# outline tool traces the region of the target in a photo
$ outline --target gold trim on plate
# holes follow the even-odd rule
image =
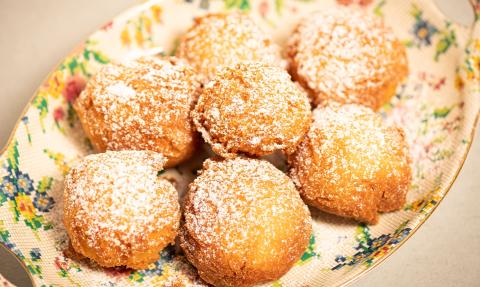
[[[378,266],[400,248],[420,228],[433,213],[450,191],[460,172],[465,162],[472,145],[480,118],[480,109],[475,117],[474,123],[470,132],[466,149],[460,163],[451,180],[444,190],[444,194],[436,205],[415,225],[411,231],[399,244],[394,246],[385,256],[381,257],[373,263],[373,265],[361,271],[352,278],[348,279],[347,281],[335,286],[346,286],[354,282],[368,273]],[[17,120],[13,129],[5,145],[0,151],[0,160],[4,161],[5,153],[14,138],[22,119],[31,107],[34,99],[38,94],[41,87],[41,84],[36,90],[23,109],[20,116]],[[38,286],[25,264],[17,255],[3,244],[0,244],[0,248],[6,249],[9,253],[15,257],[29,277],[33,286],[36,287]],[[45,77],[41,83],[45,83],[58,68],[64,59],[75,54],[83,45],[83,43],[78,45],[73,49],[55,65],[53,70]],[[151,6],[155,1],[140,4],[136,4],[111,19],[116,19],[124,15],[130,14],[133,10],[138,9],[142,6]],[[472,32],[476,24],[479,24],[478,20],[470,27]],[[98,31],[104,24],[98,27],[94,32]],[[113,20],[105,22],[108,23]]]

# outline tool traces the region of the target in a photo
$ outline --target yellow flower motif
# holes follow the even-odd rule
[[[141,275],[139,273],[135,272],[131,274],[130,277],[132,278],[129,278],[133,281],[137,282],[137,281],[142,279]]]
[[[35,211],[31,198],[27,195],[23,194],[20,194],[15,197],[15,201],[17,206],[20,213],[25,219],[30,220],[31,220],[36,216]]]
[[[405,210],[411,210],[415,212],[419,212],[426,213],[432,208],[441,200],[441,196],[437,194],[441,188],[437,187],[431,191],[425,196],[415,201],[408,205],[407,206]]]
[[[480,70],[480,56],[478,55],[474,55],[476,56],[472,56],[471,59],[472,66],[474,70],[474,73],[478,73]]]
[[[172,266],[171,268],[170,264],[163,264],[162,267],[162,274],[159,276],[152,277],[151,284],[155,286],[160,285],[166,281],[171,277],[172,277],[173,273]],[[175,283],[174,286],[176,286]]]
[[[389,248],[385,246],[379,249],[374,253],[373,252],[372,259],[376,259],[382,257],[388,253]]]
[[[150,34],[152,33],[152,23],[151,19],[144,14],[141,15],[142,19],[146,32]]]
[[[136,42],[138,46],[143,46],[144,40],[143,34],[141,30],[139,29],[138,29],[135,34],[135,36]]]
[[[442,198],[438,195],[433,195],[431,199],[432,200],[429,200],[424,208],[424,210],[429,211],[435,206],[435,203],[438,203],[441,199]]]
[[[464,87],[464,82],[462,78],[459,73],[457,73],[455,79],[455,87],[458,91],[462,91]]]
[[[121,33],[121,37],[122,45],[125,46],[129,46],[131,43],[131,39],[130,34],[128,30],[128,26],[126,26]]]
[[[478,51],[480,50],[480,40],[477,39],[474,43],[473,45],[475,46],[475,50]]]
[[[63,71],[59,70],[55,70],[49,78],[46,85],[44,87],[40,92],[42,92],[51,96],[54,98],[58,98],[61,95],[64,88],[65,83],[64,82],[64,75]]]
[[[61,153],[56,153],[47,149],[46,148],[44,152],[48,155],[47,156],[55,161],[53,162],[62,173],[64,175],[66,175],[69,171],[70,168],[65,160],[65,155]]]
[[[162,17],[163,9],[158,5],[154,5],[150,7],[153,16],[156,23],[162,23]]]

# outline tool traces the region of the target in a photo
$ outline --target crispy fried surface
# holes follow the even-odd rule
[[[64,205],[64,223],[72,246],[76,252],[95,261],[100,265],[105,267],[124,266],[136,269],[145,268],[159,258],[159,252],[169,244],[173,243],[179,226],[180,212],[177,192],[171,183],[157,177],[158,171],[163,169],[165,158],[160,154],[149,151],[109,151],[105,153],[86,156],[76,167],[72,168],[65,180]]]
[[[399,209],[404,205],[406,196],[411,180],[410,158],[403,131],[397,127],[388,127],[384,125],[380,117],[368,108],[352,104],[345,105],[331,104],[317,107],[314,111],[314,121],[309,132],[294,154],[289,157],[289,164],[291,168],[291,175],[298,187],[304,200],[309,204],[327,212],[354,219],[365,223],[374,224],[378,221],[378,212],[385,212]]]
[[[109,64],[98,72],[88,83],[86,87],[74,104],[75,109],[87,135],[96,149],[100,151],[111,150],[150,150],[162,153],[167,159],[166,167],[171,167],[189,158],[196,148],[197,136],[190,119],[189,114],[197,98],[200,86],[192,70],[174,58],[164,59],[145,57],[130,62]]]
[[[313,103],[317,105],[328,99],[334,100],[342,103],[355,103],[365,105],[377,110],[394,96],[398,85],[408,75],[408,67],[405,49],[389,28],[377,17],[360,11],[345,9],[333,9],[314,13],[301,21],[289,39],[287,53],[290,63],[290,71],[295,80],[299,81],[309,92]]]
[[[259,156],[268,154],[278,150],[292,150],[308,130],[311,120],[311,113],[307,95],[301,88],[291,81],[289,74],[280,68],[258,63],[243,63],[223,68],[221,73],[205,87],[192,114],[194,124],[203,137],[212,147],[213,151],[224,157],[232,157],[239,153]]]
[[[238,157],[221,161],[207,160],[201,173],[192,184],[184,203],[184,222],[180,234],[180,243],[188,259],[198,270],[201,277],[207,282],[216,286],[248,286],[277,279],[289,270],[305,251],[312,230],[310,214],[290,179],[268,162],[259,160]]]
[[[266,33],[264,33],[249,15],[238,12],[233,12],[229,13],[215,13],[196,18],[194,24],[180,40],[178,48],[175,55],[184,59],[198,72],[202,74],[205,82],[214,77],[219,67],[231,65],[235,63],[244,61],[263,62],[273,65],[285,66],[285,61],[281,60],[280,49]]]

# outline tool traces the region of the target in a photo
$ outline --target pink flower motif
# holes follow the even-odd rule
[[[475,13],[475,18],[476,20],[480,18],[480,1],[478,0],[470,0],[471,3],[474,9]]]
[[[262,1],[259,6],[258,8],[260,15],[264,18],[265,18],[267,14],[269,9],[269,5],[267,1]]]
[[[106,31],[110,30],[111,29],[113,25],[113,21],[110,21],[108,22],[101,27],[101,30]]]
[[[64,260],[66,259],[61,259],[61,258],[57,256],[57,258],[56,256],[54,262],[58,269],[65,270],[67,270],[69,266],[68,267],[68,263]]]
[[[85,80],[82,76],[78,75],[74,75],[73,77],[68,78],[65,84],[65,86],[62,92],[62,94],[69,103],[73,103],[73,102],[78,96],[84,88],[86,84]]]
[[[358,4],[361,6],[366,6],[372,3],[372,0],[359,0]]]
[[[65,115],[64,111],[63,111],[62,107],[58,107],[54,110],[53,114],[54,120],[57,121],[63,120],[63,119]]]
[[[353,4],[358,4],[358,5],[363,7],[367,6],[372,3],[372,0],[337,0],[337,3],[341,5],[347,6]]]

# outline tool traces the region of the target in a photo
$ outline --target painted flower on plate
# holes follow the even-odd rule
[[[21,191],[27,195],[30,195],[34,190],[33,182],[29,175],[20,171],[18,171],[16,177],[16,182],[18,190]]]
[[[54,203],[55,203],[53,198],[49,196],[48,195],[47,193],[43,192],[44,193],[38,192],[37,192],[34,198],[33,204],[37,210],[44,212],[47,212],[53,207]]]
[[[84,88],[86,84],[86,80],[81,76],[77,74],[68,78],[66,81],[64,89],[62,90],[62,94],[69,103],[72,103],[79,95]]]
[[[2,182],[0,184],[0,189],[4,196],[12,201],[18,193],[18,190],[16,186],[13,182],[10,176],[5,176],[2,178]]]
[[[438,29],[427,21],[419,17],[417,17],[416,21],[415,21],[413,29],[413,33],[417,42],[418,46],[430,46],[432,43],[432,36],[438,32]]]
[[[35,210],[33,203],[29,195],[23,194],[18,194],[15,199],[18,210],[23,217],[28,220],[32,220],[36,217]]]

